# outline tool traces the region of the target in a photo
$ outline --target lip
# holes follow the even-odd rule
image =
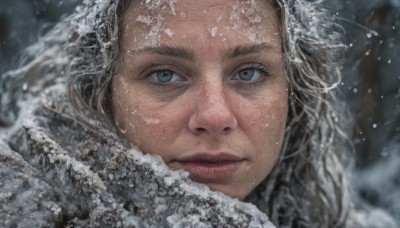
[[[230,153],[222,152],[220,153],[198,153],[193,155],[185,156],[174,161],[178,163],[180,167],[187,171],[191,174],[191,178],[198,181],[216,181],[230,178],[240,167],[244,163],[245,159]]]

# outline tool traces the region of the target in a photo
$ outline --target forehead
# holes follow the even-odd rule
[[[139,1],[133,1],[125,12],[122,18],[122,22],[123,40],[129,40],[130,46],[158,46],[162,43],[174,40],[188,39],[204,37],[226,40],[233,37],[243,42],[248,42],[259,43],[263,42],[272,43],[279,43],[279,24],[275,10],[269,0],[141,0]]]

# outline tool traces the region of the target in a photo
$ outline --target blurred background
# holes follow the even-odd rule
[[[345,55],[342,72],[344,79],[340,89],[354,119],[353,131],[351,137],[355,146],[356,163],[352,178],[357,205],[366,208],[375,208],[383,210],[400,222],[400,0],[328,0],[325,5],[343,28],[344,34],[343,40],[349,46]],[[26,47],[36,41],[60,20],[69,14],[81,0],[0,0],[0,75],[8,70],[15,68],[18,54]]]

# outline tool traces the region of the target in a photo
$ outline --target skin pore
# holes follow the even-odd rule
[[[275,10],[268,1],[212,0],[178,0],[173,2],[160,0],[145,4],[145,1],[133,1],[124,13],[121,24],[121,62],[118,73],[112,78],[112,108],[116,124],[126,139],[145,153],[160,155],[171,169],[186,169],[193,180],[206,184],[213,190],[222,192],[232,197],[242,199],[248,195],[269,173],[278,159],[283,139],[288,108],[287,83],[283,68],[279,27]]]

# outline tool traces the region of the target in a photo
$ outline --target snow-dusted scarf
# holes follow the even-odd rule
[[[102,226],[113,227],[274,227],[265,215],[254,206],[228,197],[220,193],[210,191],[206,186],[189,181],[187,172],[169,170],[159,157],[145,155],[133,149],[125,147],[116,135],[96,123],[85,123],[78,121],[69,113],[63,94],[47,94],[32,115],[14,135],[10,137],[8,144],[0,144],[0,227],[47,227],[64,226],[98,227]]]

